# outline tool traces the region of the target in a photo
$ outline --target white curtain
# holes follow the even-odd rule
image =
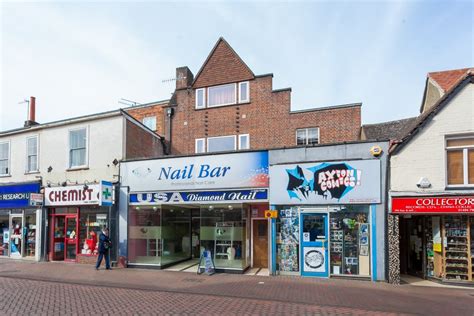
[[[214,106],[228,104],[232,104],[236,103],[236,97],[235,88],[236,90],[235,84],[227,84],[229,85],[224,85],[212,87],[208,87],[208,96],[209,106]]]

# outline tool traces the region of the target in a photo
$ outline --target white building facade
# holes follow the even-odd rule
[[[0,133],[0,228],[2,235],[0,255],[16,258],[30,258],[36,260],[87,262],[95,260],[98,234],[103,225],[110,227],[112,236],[117,233],[115,228],[114,185],[119,182],[119,162],[126,158],[156,157],[163,154],[163,141],[161,137],[137,121],[121,110],[108,112],[43,124],[32,124],[22,128]]]
[[[407,137],[392,152],[390,164],[390,199],[389,234],[390,280],[394,283],[399,282],[400,274],[409,274],[446,282],[473,282],[474,278],[474,96],[473,74],[468,70],[465,75],[428,110],[420,115],[417,125]]]

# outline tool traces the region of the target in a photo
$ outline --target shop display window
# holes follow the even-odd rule
[[[292,208],[286,208],[279,211],[279,215],[277,219],[277,236],[276,240],[277,246],[277,270],[284,273],[287,272],[299,272],[299,213],[298,208],[294,207]]]
[[[93,208],[89,209],[85,208],[80,208],[79,219],[79,253],[83,255],[98,255],[98,239],[101,232],[104,226],[108,226],[108,215],[106,210],[102,210],[99,208]],[[73,227],[67,229],[67,232],[69,232],[69,237],[72,233]],[[72,221],[70,225],[74,225]]]
[[[9,214],[5,215],[1,214],[3,215],[0,215],[0,256],[9,256],[9,244],[10,240],[9,235]]]
[[[370,244],[369,221],[369,210],[368,206],[343,206],[335,212],[330,213],[330,245],[331,273],[335,275],[353,275],[370,276]]]
[[[133,206],[129,208],[129,224],[128,237],[129,263],[134,264],[140,264],[161,265],[161,259],[163,254],[161,221],[161,209],[158,207],[151,207]]]
[[[36,253],[36,211],[25,211],[25,228],[23,234],[24,232],[25,246],[25,254],[23,254],[27,257],[35,257]]]

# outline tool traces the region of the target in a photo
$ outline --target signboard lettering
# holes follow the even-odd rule
[[[474,213],[474,196],[454,196],[448,197],[416,197],[392,198],[392,213],[397,213],[401,214],[406,213]]]
[[[232,201],[266,201],[268,198],[268,189],[253,189],[251,190],[237,190],[215,191],[205,191],[183,192],[156,192],[134,193],[130,193],[130,204],[135,204],[139,205],[148,204],[185,203],[195,203],[204,202],[206,203]]]
[[[39,192],[40,187],[40,183],[29,183],[27,184],[5,185],[0,186],[0,208],[13,208],[30,207],[30,194]]]
[[[270,200],[271,204],[322,204],[365,203],[380,203],[381,199],[381,192],[380,183],[381,179],[380,164],[380,160],[370,159],[372,160],[353,161],[329,163],[308,163],[292,165],[276,165],[270,167],[270,176],[272,180],[270,184],[270,189],[271,195]]]
[[[130,187],[131,191],[137,192],[155,190],[179,191],[220,189],[225,188],[265,188],[269,186],[268,165],[268,152],[251,152],[249,153],[238,153],[188,157],[125,162],[121,164],[122,185]]]

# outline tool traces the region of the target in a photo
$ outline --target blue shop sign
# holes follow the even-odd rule
[[[24,208],[30,206],[30,193],[38,193],[40,189],[40,183],[31,183],[27,184],[8,185],[0,186],[0,208]]]
[[[250,189],[246,190],[237,190],[215,191],[171,192],[166,192],[162,191],[158,192],[132,193],[130,195],[130,204],[137,204],[141,205],[146,204],[165,204],[186,203],[191,204],[208,203],[231,202],[245,202],[266,201],[268,198],[268,189]]]

